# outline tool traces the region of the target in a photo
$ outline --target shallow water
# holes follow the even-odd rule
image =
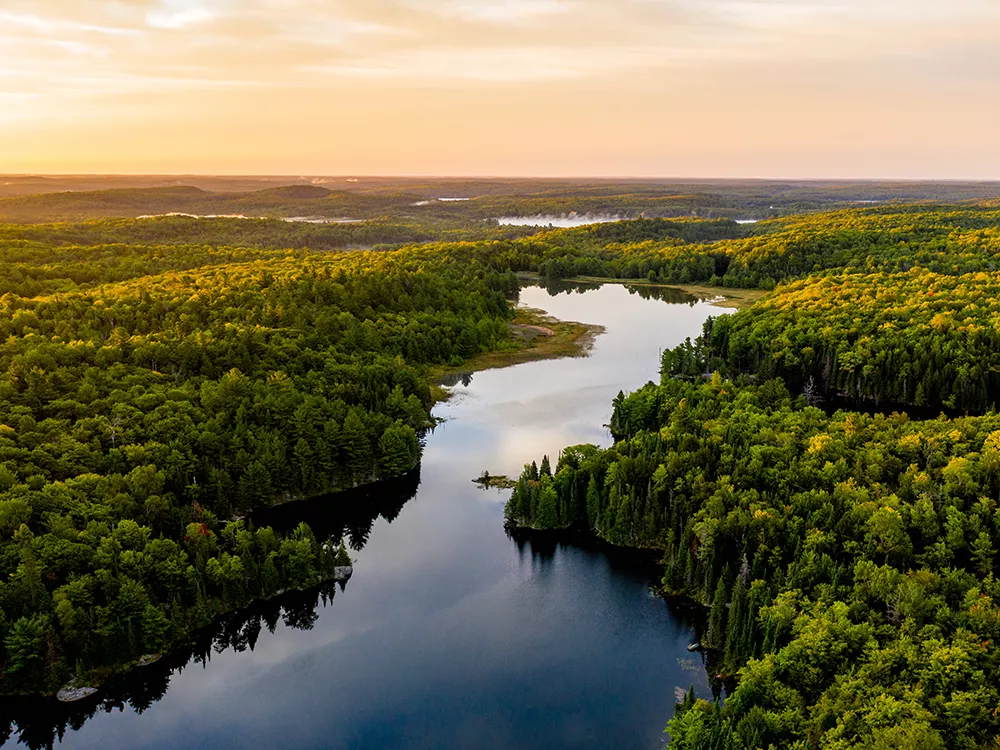
[[[398,482],[275,510],[267,521],[288,526],[303,518],[324,531],[345,532],[355,548],[355,574],[345,588],[288,597],[229,620],[173,661],[145,669],[131,681],[104,692],[101,703],[71,707],[7,704],[0,712],[17,722],[10,741],[42,746],[63,728],[62,747],[79,748],[349,747],[354,748],[659,748],[678,688],[710,692],[701,658],[685,649],[697,636],[691,620],[648,592],[659,571],[648,559],[544,539],[518,543],[504,534],[502,510],[508,492],[480,490],[470,481],[482,472],[516,475],[525,463],[570,444],[611,442],[606,428],[613,396],[656,378],[660,350],[699,333],[706,318],[726,311],[672,292],[610,285],[551,294],[537,287],[522,291],[522,302],[564,319],[605,325],[589,358],[537,362],[475,374],[454,386],[454,397],[435,411],[445,422],[429,435],[420,474]]]

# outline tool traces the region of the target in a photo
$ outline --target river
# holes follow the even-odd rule
[[[346,587],[295,595],[232,618],[184,653],[145,669],[89,706],[5,702],[0,717],[13,722],[9,744],[79,748],[436,748],[657,748],[679,688],[711,694],[701,657],[685,649],[697,637],[695,622],[649,591],[659,572],[651,560],[590,545],[571,545],[547,539],[516,542],[504,532],[502,511],[508,492],[479,489],[471,480],[484,470],[516,476],[525,463],[570,444],[611,442],[606,428],[613,396],[657,378],[659,351],[698,334],[706,317],[727,312],[670,290],[636,292],[618,284],[553,293],[534,287],[522,290],[521,302],[561,318],[606,326],[588,358],[541,361],[476,374],[455,385],[453,397],[434,412],[445,421],[428,436],[419,477],[277,509],[268,520],[288,526],[303,518],[326,531],[345,531],[354,548],[355,574]]]

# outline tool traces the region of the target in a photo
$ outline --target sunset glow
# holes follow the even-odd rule
[[[0,11],[0,172],[136,172],[181,173],[543,175],[590,176],[1000,178],[1000,4],[993,0],[538,0],[300,0],[289,2],[270,0],[7,0]]]

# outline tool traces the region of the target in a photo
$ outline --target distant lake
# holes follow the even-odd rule
[[[0,739],[9,720],[15,724],[7,744],[77,748],[349,748],[360,750],[407,748],[658,750],[678,692],[693,686],[703,698],[712,696],[701,654],[685,650],[698,637],[698,619],[649,592],[663,572],[655,559],[591,544],[571,544],[546,537],[510,538],[503,528],[503,506],[510,492],[480,489],[471,481],[484,470],[517,477],[523,465],[548,453],[554,464],[562,447],[582,443],[611,444],[607,429],[613,396],[658,378],[659,352],[699,334],[707,317],[727,312],[672,289],[607,285],[522,290],[521,302],[561,318],[606,326],[588,358],[542,361],[456,378],[452,398],[434,410],[444,422],[428,437],[419,476],[274,509],[253,519],[288,529],[304,519],[320,533],[346,534],[356,570],[346,587],[293,595],[251,608],[200,634],[189,651],[139,671],[119,689],[105,688],[98,703],[64,705],[5,699],[0,707]]]
[[[284,217],[251,216],[240,214],[225,214],[203,215],[181,212],[170,212],[166,213],[142,215],[135,218],[140,219],[151,219],[171,217],[182,217],[198,219],[231,219],[254,220],[279,220],[292,223],[333,224],[362,223],[364,219],[342,218],[333,218],[318,216]]]
[[[624,220],[620,217],[575,215],[561,216],[540,216],[499,217],[498,221],[500,225],[517,226],[550,226],[558,228],[568,228],[600,223],[607,223]]]

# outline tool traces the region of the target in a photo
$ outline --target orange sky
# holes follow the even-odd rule
[[[371,174],[577,176],[1000,178],[1000,0],[5,0],[0,7],[0,172]]]

